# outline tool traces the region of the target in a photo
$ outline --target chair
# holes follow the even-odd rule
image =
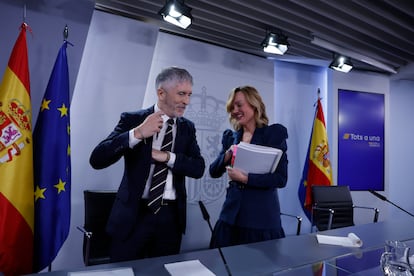
[[[279,213],[283,216],[291,217],[296,219],[297,220],[296,235],[300,235],[301,228],[302,218],[302,217],[290,214],[283,213]]]
[[[350,226],[354,226],[354,208],[369,209],[374,211],[373,223],[378,221],[379,210],[377,208],[361,206],[355,206],[353,203],[352,197],[348,186],[322,186],[316,185],[312,187],[312,191],[313,201],[311,223],[312,221],[312,226],[316,226],[317,230],[321,231],[326,230]]]
[[[84,234],[83,245],[83,250],[84,264],[87,266],[108,263],[110,262],[109,251],[111,239],[107,234],[105,230],[108,218],[112,208],[112,206],[116,196],[116,191],[108,190],[84,190],[84,203],[85,207],[84,212],[84,227],[76,227]]]

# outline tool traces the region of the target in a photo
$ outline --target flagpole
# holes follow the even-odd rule
[[[68,27],[69,26],[65,25],[63,33],[64,41],[67,41],[68,35]]]
[[[26,4],[24,4],[23,7],[23,22],[26,22]]]

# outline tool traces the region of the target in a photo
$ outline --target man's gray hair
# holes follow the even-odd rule
[[[176,67],[171,67],[163,69],[156,78],[155,87],[157,89],[167,86],[171,83],[190,82],[192,86],[193,84],[193,79],[191,74],[186,70],[182,68]]]

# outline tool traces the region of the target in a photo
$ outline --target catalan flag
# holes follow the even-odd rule
[[[321,102],[319,97],[318,97],[313,126],[306,158],[301,181],[299,187],[299,199],[306,214],[309,220],[311,216],[311,210],[313,202],[312,199],[312,192],[311,187],[314,185],[333,185],[331,164],[329,154],[330,154],[324,116]]]
[[[34,143],[34,165],[35,221],[34,271],[38,272],[50,265],[57,255],[68,235],[70,223],[71,179],[70,144],[70,124],[69,77],[66,50],[68,41],[64,41],[58,55],[41,104],[40,110],[33,135]]]
[[[33,249],[34,210],[33,189],[33,150],[31,118],[30,81],[26,37],[27,24],[23,23],[18,37],[13,49],[0,86],[0,269],[6,276],[32,273]]]

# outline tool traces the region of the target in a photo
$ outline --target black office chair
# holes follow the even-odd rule
[[[77,228],[84,234],[83,245],[83,250],[84,264],[87,266],[108,263],[110,262],[109,253],[110,244],[111,240],[105,230],[108,218],[114,201],[116,196],[116,191],[108,190],[84,190],[84,203],[85,207],[84,211],[85,215],[83,227],[78,226]]]
[[[317,185],[312,187],[312,193],[313,199],[312,214],[311,218],[312,226],[316,226],[319,231],[345,227],[354,225],[354,208],[368,209],[374,211],[373,223],[378,221],[379,210],[377,208],[361,206],[355,206],[353,203],[352,197],[348,186],[321,186]]]

